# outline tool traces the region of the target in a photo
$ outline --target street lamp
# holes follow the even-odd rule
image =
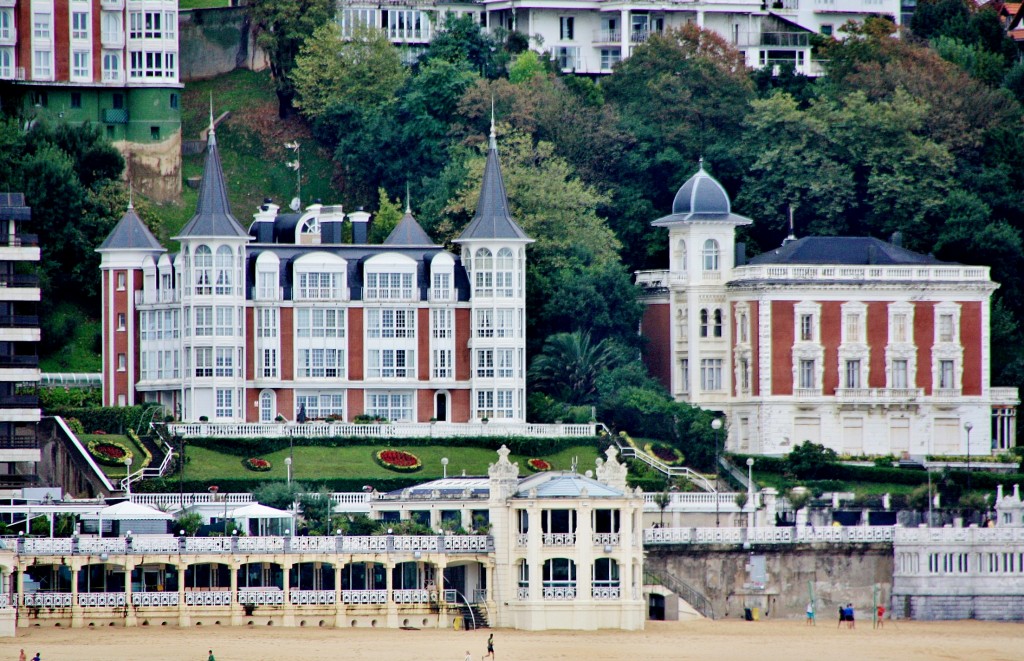
[[[748,468],[748,497],[747,499],[748,505],[751,509],[748,513],[748,527],[753,527],[753,514],[755,510],[753,498],[754,498],[752,476],[752,468],[754,464],[754,459],[751,457],[747,457],[746,464]]]
[[[132,457],[130,456],[123,459],[126,467],[126,477],[125,481],[126,487],[126,493],[130,501],[131,498],[131,468],[133,461]]]
[[[447,475],[447,468],[449,461],[450,460],[446,457],[442,457],[444,458],[441,458],[441,463],[443,471],[443,478],[446,479]]]
[[[964,428],[966,432],[967,448],[966,447],[967,455],[967,492],[969,495],[971,488],[971,458],[970,437],[970,433],[973,428],[973,424],[969,421],[964,423]]]
[[[287,456],[284,461],[286,466],[287,474],[287,484],[290,488],[291,476],[292,458]]]
[[[723,426],[721,418],[714,418],[711,423],[711,426],[714,431],[715,453],[715,472],[716,470],[715,493],[716,527],[718,527],[720,522],[720,499],[718,491],[719,486],[718,473],[720,466],[720,456],[719,441],[720,435],[719,433]]]

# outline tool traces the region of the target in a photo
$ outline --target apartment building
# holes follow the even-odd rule
[[[0,0],[0,84],[6,83],[4,95],[17,99],[28,116],[77,123],[89,122],[101,127],[107,137],[129,160],[134,184],[156,199],[172,199],[180,193],[180,100],[182,89],[178,74],[177,2],[173,0]]]
[[[727,192],[702,166],[678,191],[670,214],[651,223],[668,229],[669,269],[637,273],[637,281],[644,289],[646,306],[642,332],[649,341],[648,366],[677,399],[727,414],[728,448],[735,452],[785,453],[805,441],[824,444],[842,454],[993,454],[1015,445],[1017,389],[990,386],[990,296],[999,285],[991,281],[988,267],[948,263],[902,248],[897,234],[891,243],[868,237],[790,237],[781,247],[748,260],[734,237],[736,228],[754,221],[733,213]]]
[[[371,214],[316,203],[297,213],[283,213],[270,201],[261,206],[247,232],[231,214],[214,132],[211,128],[196,214],[176,237],[181,251],[170,256],[130,208],[99,249],[103,282],[104,401],[108,406],[157,401],[179,420],[223,422],[271,422],[278,418],[351,420],[362,415],[409,422],[525,421],[525,247],[532,242],[509,215],[493,128],[477,213],[458,239],[459,256],[434,243],[408,210],[383,244],[369,244]]]

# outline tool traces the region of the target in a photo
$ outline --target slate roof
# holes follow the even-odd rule
[[[931,255],[917,253],[881,240],[869,237],[807,237],[788,242],[778,248],[749,259],[748,263],[753,265],[766,264],[828,264],[851,265],[932,265],[945,263]]]
[[[125,213],[101,245],[97,249],[97,253],[111,250],[147,250],[163,252],[166,250],[159,242],[134,210],[130,203]]]
[[[481,187],[479,199],[474,217],[455,241],[498,239],[533,242],[510,216],[505,186],[501,172],[494,127],[492,122],[489,147]]]
[[[436,244],[433,241],[412,215],[411,210],[407,208],[404,216],[384,241],[383,244],[395,246],[399,245],[406,246],[432,246]]]
[[[596,480],[576,473],[568,472],[538,473],[522,480],[517,487],[517,497],[529,497],[529,492],[534,489],[538,498],[554,498],[559,497],[576,498],[581,497],[582,491],[586,489],[588,497],[603,498],[621,498],[625,496],[622,492]]]
[[[724,188],[719,182],[706,172],[701,159],[698,171],[686,181],[678,191],[673,201],[672,214],[652,221],[652,226],[667,226],[681,222],[704,221],[718,221],[749,225],[752,221],[748,218],[731,213],[731,201]]]
[[[435,480],[415,485],[406,489],[398,489],[388,492],[388,496],[398,498],[406,496],[427,497],[436,491],[443,496],[458,496],[464,493],[468,489],[473,496],[485,496],[489,494],[489,478],[476,476],[461,477],[455,476]]]
[[[211,126],[208,134],[207,151],[196,211],[194,215],[175,239],[191,237],[248,237],[247,233],[235,218],[231,215],[221,163],[216,143],[215,132]]]

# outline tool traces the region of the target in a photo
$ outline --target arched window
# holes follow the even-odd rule
[[[512,251],[508,248],[502,248],[497,253],[495,281],[495,294],[499,297],[514,297],[513,273],[514,267],[514,256]]]
[[[722,309],[714,309],[714,315],[713,336],[718,338],[722,337],[723,326],[722,323]]]
[[[233,256],[231,248],[227,246],[220,246],[217,251],[216,256],[216,284],[215,293],[218,295],[232,295],[233,272]]]
[[[211,283],[212,279],[213,255],[211,249],[205,245],[200,245],[196,250],[194,255],[195,275],[195,295],[210,295],[212,291]]]
[[[275,416],[276,400],[274,391],[265,390],[260,393],[259,404],[260,422],[270,422],[274,420]]]
[[[475,290],[474,294],[477,296],[493,296],[493,257],[491,252],[486,248],[481,248],[476,251],[473,265],[473,269],[475,273]]]
[[[704,244],[703,249],[703,271],[719,271],[719,245],[717,241],[713,239],[707,239]]]
[[[699,331],[700,337],[704,338],[708,337],[709,317],[709,313],[707,309],[700,309],[700,329]]]
[[[686,241],[681,239],[677,242],[674,256],[675,266],[675,271],[685,271],[687,268]]]

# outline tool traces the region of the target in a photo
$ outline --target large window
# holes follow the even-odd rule
[[[845,366],[845,388],[861,388],[861,360],[847,360]]]
[[[233,269],[233,254],[231,248],[227,246],[220,246],[217,251],[216,256],[216,282],[215,293],[218,295],[232,295]]]
[[[53,53],[49,50],[33,50],[33,77],[37,79],[48,79],[52,77],[53,73],[52,63],[53,59]]]
[[[297,416],[304,406],[307,419],[323,419],[329,417],[344,419],[344,392],[316,392],[305,394],[297,393],[295,403],[295,416]]]
[[[814,340],[813,315],[809,314],[801,314],[799,318],[800,322],[799,337],[800,340],[809,342]]]
[[[494,336],[494,309],[484,308],[475,310],[475,336],[479,338],[490,338]]]
[[[719,271],[719,245],[717,241],[713,239],[708,239],[704,242],[703,251],[703,271]]]
[[[198,347],[194,349],[195,377],[213,377],[213,349],[210,347]]]
[[[892,361],[892,379],[891,388],[904,389],[909,387],[908,372],[908,360],[897,359]]]
[[[492,254],[487,248],[480,248],[476,253],[473,262],[473,268],[475,275],[475,290],[474,294],[477,296],[493,296],[494,290],[494,276],[493,272],[494,262]]]
[[[504,309],[500,308],[495,310],[495,337],[504,338],[512,338],[517,336],[517,310],[513,309]]]
[[[381,393],[369,392],[367,396],[367,414],[384,418],[393,421],[411,421],[413,417],[412,405],[414,397],[409,393]]]
[[[509,419],[514,417],[514,392],[510,390],[477,390],[476,417],[481,418]]]
[[[508,248],[502,248],[497,252],[495,279],[495,296],[509,298],[514,296],[514,282],[513,278],[514,268],[514,256],[512,251]]]
[[[543,586],[543,598],[548,599],[576,599],[576,563],[570,558],[552,558],[545,561],[542,574]]]
[[[296,336],[302,338],[345,338],[345,309],[306,308],[296,308]]]
[[[234,413],[233,406],[233,395],[234,393],[232,389],[216,389],[216,405],[215,416],[218,418],[228,418],[233,417]]]
[[[264,378],[276,378],[278,375],[278,370],[277,349],[273,348],[264,348],[262,352],[261,376]]]
[[[845,336],[844,341],[850,343],[863,343],[863,329],[862,318],[860,314],[855,314],[851,313],[846,315],[845,322]]]
[[[938,319],[939,333],[939,342],[954,342],[954,316],[951,314],[941,314]]]
[[[580,65],[580,51],[579,47],[571,46],[560,46],[555,48],[555,58],[558,63],[559,68],[563,70],[576,70]]]
[[[366,283],[365,300],[411,300],[413,296],[413,273],[374,273],[366,273]]]
[[[194,330],[197,337],[213,335],[213,306],[197,306],[194,308],[195,320]]]
[[[441,339],[445,339],[453,337],[453,311],[449,309],[435,309],[431,311],[432,321],[432,333],[434,338]]]
[[[601,68],[604,72],[610,70],[621,60],[621,53],[620,48],[600,48]],[[681,270],[685,270],[685,259],[683,260]]]
[[[723,363],[722,359],[701,359],[701,389],[704,391],[717,391],[722,390],[723,386],[722,381],[722,367]]]
[[[258,298],[261,300],[276,300],[278,297],[278,273],[274,271],[257,271]]]
[[[908,342],[908,315],[904,313],[897,313],[892,316],[892,339],[893,343],[904,343]]]
[[[700,318],[699,333],[700,337],[704,338],[708,337],[709,331],[709,310],[705,308],[700,310]]]
[[[939,389],[950,389],[955,388],[955,361],[951,360],[939,360]]]
[[[212,292],[212,280],[213,254],[208,246],[202,245],[196,248],[194,259],[195,271],[195,295],[210,295]]]
[[[51,39],[51,14],[47,12],[37,12],[33,14],[33,36],[35,40],[45,41]]]
[[[560,17],[560,40],[567,41],[572,41],[574,38],[574,17],[568,16]]]
[[[298,377],[341,378],[345,373],[345,350],[320,348],[300,349],[298,353]]]
[[[222,337],[231,337],[242,330],[235,324],[235,308],[228,306],[216,306],[216,335]]]
[[[452,297],[452,273],[433,273],[432,296],[433,300],[450,300]]]
[[[439,379],[447,379],[452,378],[453,372],[453,351],[450,349],[435,349],[432,353],[432,378]]]
[[[129,54],[129,76],[136,79],[141,78],[176,78],[176,54],[172,52],[132,50]]]
[[[234,353],[235,349],[231,347],[221,347],[216,349],[216,365],[215,376],[220,377],[230,377],[234,376]]]
[[[812,389],[816,388],[815,369],[815,360],[803,359],[799,361],[798,387],[802,389]]]
[[[407,309],[390,309],[368,308],[367,313],[367,338],[415,338],[415,310]]]
[[[89,14],[86,12],[72,12],[71,16],[72,20],[72,39],[77,40],[89,40]]]
[[[273,338],[278,336],[278,310],[275,308],[256,308],[257,333],[257,337],[262,338]]]
[[[298,276],[299,284],[299,298],[309,300],[337,299],[342,298],[341,292],[342,274],[337,272],[300,272]]]
[[[496,349],[497,359],[497,378],[513,378],[515,375],[514,360],[515,350],[510,348]]]
[[[476,351],[476,374],[477,378],[493,378],[495,374],[494,369],[494,349],[480,349]]]
[[[89,80],[91,77],[90,73],[91,67],[91,53],[88,51],[76,51],[72,51],[72,78],[82,80]]]
[[[723,317],[721,309],[715,309],[713,315],[714,322],[713,327],[713,336],[717,338],[721,338],[723,334]]]
[[[104,51],[102,58],[103,74],[103,82],[117,81],[121,79],[121,68],[122,70],[121,56],[120,52]]]
[[[367,352],[368,361],[367,370],[367,378],[415,378],[415,351],[399,349],[372,349]]]

